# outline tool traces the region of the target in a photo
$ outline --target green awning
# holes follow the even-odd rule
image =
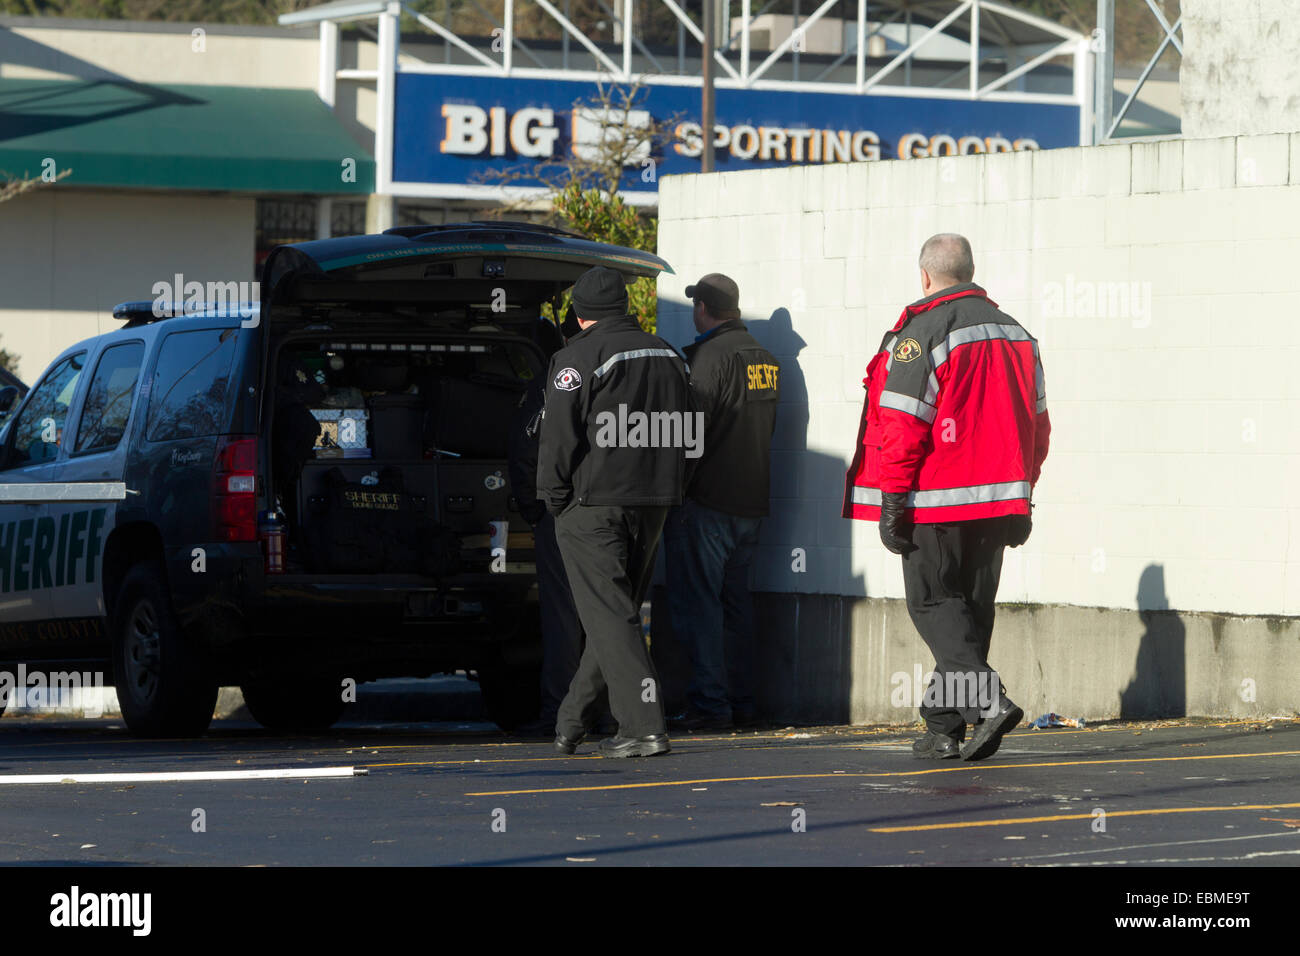
[[[332,112],[312,91],[247,87],[148,84],[118,81],[0,79],[0,171],[11,176],[39,177],[51,158],[57,170],[72,169],[64,184],[81,186],[336,194],[366,194],[374,191],[375,159],[355,142]]]

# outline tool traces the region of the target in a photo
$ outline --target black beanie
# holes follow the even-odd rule
[[[572,294],[573,310],[579,318],[592,321],[628,315],[628,300],[626,286],[620,273],[608,267],[595,267],[582,274],[574,285]]]

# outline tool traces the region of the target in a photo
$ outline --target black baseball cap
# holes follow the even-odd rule
[[[734,280],[720,273],[704,275],[697,283],[685,287],[685,294],[688,298],[702,300],[713,315],[721,317],[729,314],[740,315],[738,287]]]

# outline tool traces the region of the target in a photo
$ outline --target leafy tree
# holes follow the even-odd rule
[[[679,117],[651,118],[641,123],[635,113],[642,105],[649,89],[638,81],[628,85],[598,83],[592,97],[573,103],[575,109],[586,111],[597,129],[597,141],[578,155],[567,154],[559,158],[485,174],[481,179],[505,185],[542,182],[547,190],[549,219],[556,225],[582,233],[592,240],[655,253],[657,247],[657,218],[626,203],[618,193],[627,169],[637,170],[644,181],[654,182],[655,157],[678,139],[674,131]],[[644,329],[653,333],[657,327],[655,282],[644,277],[629,285],[629,308]],[[522,208],[536,208],[536,199],[507,202],[500,213],[506,216]],[[565,293],[563,307],[569,306],[569,293]],[[548,306],[543,314],[552,315]]]
[[[0,367],[15,375],[18,375],[18,368],[19,356],[3,348],[0,348]]]
[[[566,226],[596,241],[652,252],[657,248],[657,218],[642,214],[635,208],[626,204],[618,193],[608,194],[594,188],[585,188],[575,180],[566,185],[552,200],[555,212]],[[637,278],[628,288],[629,310],[645,331],[654,332],[657,326],[656,315],[657,294],[655,280],[648,278]],[[564,307],[569,306],[570,294],[565,291]],[[546,315],[551,317],[548,305]]]

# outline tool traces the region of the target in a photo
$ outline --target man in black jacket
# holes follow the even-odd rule
[[[601,690],[606,689],[619,734],[600,743],[600,754],[612,757],[649,756],[670,751],[657,678],[642,633],[640,614],[668,508],[682,501],[686,454],[699,453],[700,423],[690,409],[687,371],[681,357],[661,339],[642,331],[628,311],[626,287],[618,271],[598,266],[583,274],[573,288],[573,309],[583,330],[552,358],[548,376],[538,464],[537,495],[556,518],[556,534],[587,641],[579,666],[559,711],[556,727],[556,749],[571,754],[591,723]]]
[[[555,728],[559,705],[578,667],[584,643],[584,636],[556,538],[554,518],[536,495],[536,476],[541,419],[545,390],[545,377],[531,382],[521,399],[511,426],[509,460],[511,488],[522,515],[533,528],[534,535],[543,659],[540,683],[540,717],[517,729],[517,733],[531,734],[552,733]]]
[[[710,274],[685,290],[694,303],[695,342],[686,348],[695,402],[705,415],[704,452],[691,476],[683,505],[670,513],[665,529],[668,600],[675,635],[686,647],[693,671],[687,691],[688,711],[669,723],[676,730],[720,729],[753,722],[753,610],[748,577],[762,519],[768,514],[770,449],[779,397],[779,362],[747,332],[740,318],[738,286],[726,275]]]

